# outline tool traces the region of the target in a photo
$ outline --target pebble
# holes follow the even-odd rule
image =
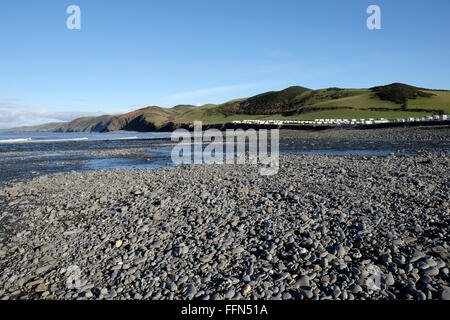
[[[248,294],[251,290],[251,286],[249,285],[245,285],[243,288],[243,292],[246,294]]]
[[[450,287],[446,286],[443,286],[440,293],[440,299],[445,300],[450,300]]]
[[[310,280],[308,276],[306,275],[301,275],[297,280],[295,283],[294,288],[299,288],[303,286],[309,286],[310,284]]]
[[[336,250],[337,252],[337,256],[340,257],[344,257],[346,253],[346,252],[345,248],[341,245],[338,245]]]
[[[395,284],[395,280],[393,275],[390,273],[389,272],[386,276],[385,281],[385,285],[389,287],[389,286],[393,286]]]
[[[313,292],[311,287],[307,287],[305,286],[300,288],[300,292],[305,298],[310,299],[313,297]]]

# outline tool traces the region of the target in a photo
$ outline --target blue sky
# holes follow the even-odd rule
[[[270,90],[278,90],[293,85],[300,85],[315,89],[333,86],[344,87],[367,87],[394,82],[403,82],[424,87],[450,89],[450,44],[448,40],[450,28],[450,0],[419,1],[349,0],[344,1],[324,0],[267,1],[259,0],[160,1],[46,0],[34,1],[14,0],[0,3],[0,127],[32,124],[55,120],[67,120],[82,114],[118,113],[149,105],[168,107],[181,103],[198,104],[223,102],[234,98],[249,96]],[[81,8],[81,30],[67,30],[66,25],[66,8],[73,3]],[[382,30],[368,30],[366,26],[366,8],[372,4],[380,6]]]

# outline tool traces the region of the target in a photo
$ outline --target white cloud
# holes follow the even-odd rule
[[[105,113],[100,111],[92,112],[69,112],[71,111],[64,112],[52,111],[44,108],[19,105],[14,103],[0,102],[0,129],[5,129],[24,126],[30,126],[43,124],[53,122],[58,122],[69,121],[82,116],[91,116],[104,114]]]

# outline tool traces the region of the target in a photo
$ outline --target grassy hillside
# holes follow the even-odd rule
[[[417,99],[418,97],[422,97],[427,98],[431,97],[435,94],[423,91],[424,89],[398,83],[394,83],[389,85],[384,86],[380,86],[371,88],[371,89],[379,99],[396,103],[397,104],[401,104],[402,108],[406,109],[408,105],[409,100]]]
[[[103,131],[131,130],[138,131],[152,131],[165,124],[174,120],[174,114],[173,110],[159,107],[155,106],[145,108],[141,109],[116,117],[107,125]]]
[[[56,131],[83,132],[87,132],[94,131],[99,132],[104,131],[107,126],[116,118],[116,116],[104,115],[105,116],[93,117],[84,117],[76,119],[70,122],[66,125],[61,127]]]
[[[316,90],[295,86],[279,91],[273,91],[246,98],[236,99],[219,105],[209,104],[200,106],[184,105],[178,105],[172,108],[163,108],[156,106],[148,107],[118,116],[107,115],[99,117],[83,117],[67,123],[59,123],[33,127],[34,131],[95,131],[100,132],[122,130],[144,131],[165,130],[170,130],[181,124],[190,124],[197,120],[202,121],[206,124],[220,124],[237,120],[254,119],[309,120],[321,118],[383,118],[390,119],[412,117],[446,113],[450,115],[450,91],[425,89],[402,84],[396,83],[385,86],[381,86],[368,89],[353,89],[331,88]]]
[[[450,91],[440,91],[424,89],[418,89],[412,93],[409,89],[416,88],[408,85],[394,84],[386,86],[395,97],[404,96],[405,88],[408,93],[403,101],[399,99],[399,103],[387,100],[385,96],[383,101],[377,93],[383,87],[378,87],[370,89],[348,89],[332,88],[316,90],[312,90],[299,87],[293,87],[277,92],[271,92],[250,98],[225,103],[221,105],[208,105],[196,107],[188,112],[184,113],[183,117],[177,118],[182,123],[189,123],[195,120],[201,120],[206,124],[225,123],[237,120],[254,119],[311,120],[319,118],[382,118],[390,119],[422,116],[440,113],[450,113]],[[271,101],[266,107],[261,101]],[[278,100],[277,108],[271,103]],[[405,109],[404,101],[408,101]],[[251,111],[253,106],[257,112]]]
[[[311,92],[311,90],[303,87],[294,86],[283,90],[267,92],[250,98],[239,101],[234,101],[226,103],[220,106],[220,110],[224,115],[245,114],[273,114],[281,112],[288,112],[292,110],[295,110],[304,93]]]

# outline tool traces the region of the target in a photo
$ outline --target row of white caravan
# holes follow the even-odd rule
[[[443,114],[439,115],[420,117],[413,117],[398,119],[386,119],[382,118],[376,119],[371,118],[367,119],[318,119],[306,121],[307,120],[252,120],[232,121],[232,123],[237,124],[245,124],[268,125],[368,125],[372,124],[395,123],[424,122],[429,121],[445,121],[450,119],[449,115]]]

